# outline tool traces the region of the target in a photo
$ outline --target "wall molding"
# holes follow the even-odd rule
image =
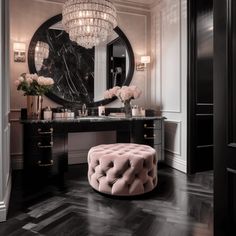
[[[130,8],[131,9],[135,9],[139,10],[146,11],[150,12],[152,4],[136,3],[138,2],[128,1],[118,1],[114,0],[114,5],[117,7],[121,6],[122,7]],[[63,5],[63,4],[65,0],[34,0],[34,1],[48,4],[52,4]]]
[[[12,184],[11,173],[8,178],[6,189],[6,191],[5,195],[4,200],[0,202],[0,222],[6,221],[7,217],[8,209],[10,198],[10,196]]]
[[[168,123],[177,124],[178,130],[179,131],[178,134],[179,134],[177,138],[175,139],[179,140],[179,147],[178,145],[179,152],[174,151],[176,150],[170,150],[172,149],[165,148],[165,151],[173,154],[178,156],[182,156],[182,121],[180,120],[165,120],[165,123]],[[165,130],[169,129],[165,127]]]
[[[187,173],[187,162],[179,158],[178,156],[173,155],[169,154],[171,153],[165,152],[165,163],[169,166],[176,169],[181,171],[185,173]]]
[[[151,100],[154,107],[159,107],[162,115],[166,117],[165,124],[166,143],[165,144],[165,162],[172,167],[186,173],[187,169],[187,145],[186,141],[187,119],[186,107],[187,103],[187,75],[186,77],[187,68],[185,68],[185,61],[187,61],[187,54],[185,47],[187,40],[186,35],[187,18],[185,6],[187,4],[187,0],[158,0],[156,6],[151,10],[152,53],[156,58],[152,68],[151,89]],[[175,61],[174,70],[169,72],[168,70],[172,65]],[[171,94],[172,89],[174,91],[175,99]],[[163,77],[165,74],[166,78]]]
[[[179,33],[178,37],[179,43],[179,81],[178,85],[179,93],[179,101],[178,108],[176,109],[163,109],[159,110],[162,112],[169,113],[182,113],[182,23],[181,4],[181,0],[179,0],[178,3],[179,10],[178,13],[179,20],[178,23]],[[162,25],[163,23],[163,11],[161,8],[160,13],[160,52],[161,50],[160,57],[160,81],[160,86],[161,84],[160,93],[160,103],[163,104],[163,79],[162,72],[163,74],[162,67],[162,58],[163,52],[162,54],[163,48],[163,39],[162,41],[163,29]],[[160,106],[163,107],[163,105]]]

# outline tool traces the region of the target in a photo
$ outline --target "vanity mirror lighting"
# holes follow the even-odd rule
[[[105,90],[117,86],[129,85],[131,81],[134,71],[134,56],[132,48],[127,38],[120,28],[116,27],[106,43],[89,49],[80,46],[70,40],[68,34],[64,31],[61,23],[62,15],[60,14],[51,18],[41,25],[35,33],[29,45],[28,58],[29,69],[30,73],[36,73],[40,75],[51,77],[54,79],[55,84],[52,90],[46,95],[52,100],[65,107],[81,107],[83,103],[89,107],[93,107],[107,104],[115,99],[104,99],[103,97]]]

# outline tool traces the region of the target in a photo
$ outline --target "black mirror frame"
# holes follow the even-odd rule
[[[35,55],[35,49],[37,42],[41,40],[40,39],[41,32],[46,30],[46,29],[62,20],[62,14],[59,14],[49,19],[45,22],[37,29],[32,38],[29,45],[28,56],[28,62],[29,72],[32,73],[37,73],[37,72],[34,61]],[[114,30],[119,36],[126,47],[127,52],[129,59],[129,69],[125,80],[123,85],[127,87],[130,83],[132,79],[134,72],[135,63],[134,60],[134,53],[130,43],[128,39],[121,29],[117,26]],[[63,99],[50,92],[49,91],[46,95],[46,96],[55,102],[66,107],[76,107],[81,106],[81,103],[77,102],[70,102]],[[104,105],[108,104],[113,101],[117,99],[116,98],[116,97],[109,99],[105,99],[87,104],[90,107],[95,107],[100,105]]]

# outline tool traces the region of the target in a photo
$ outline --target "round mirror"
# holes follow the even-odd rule
[[[52,90],[46,94],[52,100],[66,107],[80,106],[84,103],[91,106],[105,105],[115,99],[103,99],[104,91],[115,86],[129,85],[133,75],[134,69],[134,56],[132,48],[127,38],[118,26],[115,28],[113,33],[105,44],[91,49],[86,49],[71,41],[68,34],[63,29],[61,24],[62,14],[53,17],[40,26],[34,35],[29,45],[28,58],[29,72],[53,78],[55,83]]]

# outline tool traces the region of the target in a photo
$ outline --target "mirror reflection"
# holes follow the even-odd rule
[[[98,103],[102,104],[104,91],[114,86],[121,86],[128,83],[127,78],[130,73],[130,67],[131,63],[130,54],[124,41],[115,31],[110,37],[107,43],[91,49],[86,49],[78,45],[70,40],[68,34],[63,30],[60,19],[47,27],[45,24],[41,26],[34,36],[31,42],[29,52],[29,65],[31,74],[35,72],[41,75],[53,78],[55,83],[53,88],[48,96],[55,101],[63,105],[80,104],[85,103],[89,105]]]

